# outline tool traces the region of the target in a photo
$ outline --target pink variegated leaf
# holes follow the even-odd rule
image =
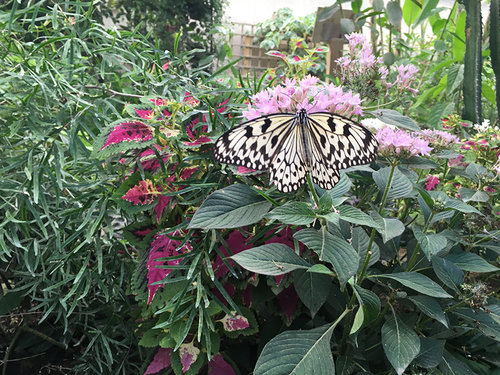
[[[197,359],[200,353],[200,349],[196,348],[193,343],[187,343],[189,344],[184,344],[180,345],[179,350],[180,361],[182,365],[182,369],[183,373],[185,373],[189,370],[191,366]]]
[[[153,359],[144,373],[146,375],[155,374],[169,367],[171,362],[170,358],[172,352],[172,348],[159,348],[158,352],[155,355]]]
[[[129,190],[120,198],[129,202],[134,206],[139,205],[143,206],[152,204],[155,200],[159,197],[160,193],[157,188],[150,179],[144,179],[146,180],[139,181],[138,184],[129,189]]]
[[[96,140],[94,144],[93,156],[102,159],[115,154],[120,154],[128,150],[144,148],[150,146],[154,141],[154,128],[138,120],[121,120],[107,127]]]
[[[243,316],[235,314],[234,317],[232,317],[226,314],[220,321],[222,323],[224,330],[229,331],[234,331],[243,330],[249,327],[250,327],[250,325],[248,319]]]
[[[211,360],[208,364],[208,375],[236,375],[236,374],[233,368],[224,360],[223,356],[219,353],[214,356],[213,356]]]
[[[221,323],[224,330],[225,335],[231,338],[236,338],[240,335],[248,336],[254,334],[258,331],[258,324],[253,312],[249,309],[240,305],[239,308],[242,314],[241,315],[233,311],[233,316],[227,315],[227,314],[221,319],[217,321]]]

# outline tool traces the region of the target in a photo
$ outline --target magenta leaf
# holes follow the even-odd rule
[[[129,202],[134,206],[139,205],[143,206],[152,204],[159,195],[160,194],[157,187],[155,187],[150,179],[144,179],[146,180],[139,181],[138,184],[129,189],[126,193],[120,198]]]
[[[172,351],[172,348],[159,348],[158,352],[155,355],[153,359],[146,370],[144,374],[145,375],[155,374],[169,367],[170,365],[170,359]]]
[[[160,268],[155,267],[167,264],[170,265],[177,265],[183,260],[181,258],[170,260],[156,260],[160,258],[167,258],[186,253],[192,250],[191,244],[187,243],[182,246],[182,241],[172,239],[169,237],[178,236],[183,236],[182,232],[178,231],[171,233],[166,233],[166,231],[157,234],[153,240],[146,265],[148,272],[147,271],[148,285],[148,304],[151,303],[160,286],[159,284],[153,284],[164,279],[171,271],[170,269]]]
[[[114,154],[119,154],[128,150],[146,147],[152,144],[154,140],[154,129],[150,126],[138,120],[121,120],[113,124],[103,131],[94,144],[94,150],[93,152],[96,157],[105,158]]]
[[[223,356],[219,353],[214,356],[208,364],[208,375],[236,375],[236,374],[232,367],[224,360]]]
[[[289,325],[292,321],[293,316],[295,312],[297,303],[299,298],[292,284],[291,286],[284,290],[277,296],[278,302],[287,320],[287,322]]]

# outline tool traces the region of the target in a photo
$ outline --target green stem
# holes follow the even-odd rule
[[[316,191],[313,184],[310,174],[308,172],[307,177],[307,181],[309,189],[312,195],[314,201],[317,207],[321,206],[320,205],[319,201],[320,201]]]
[[[419,255],[420,251],[420,245],[418,242],[408,263],[405,271],[408,272],[414,267]],[[429,217],[422,230],[423,233],[425,234],[436,212],[432,211]]]
[[[362,269],[357,280],[357,284],[360,285],[364,278],[366,273],[371,256],[371,248],[373,244],[376,231],[373,227],[371,233],[370,238],[365,257],[363,263]],[[378,211],[379,214],[381,214],[385,205],[388,195],[394,174],[394,171],[397,165],[397,162],[391,162],[391,168],[389,177],[384,192]]]

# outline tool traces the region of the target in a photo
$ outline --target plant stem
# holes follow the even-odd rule
[[[360,285],[364,278],[369,262],[371,255],[371,250],[376,232],[376,228],[372,228],[372,230],[367,248],[366,254],[364,259],[362,269],[357,280],[357,284]],[[391,162],[391,168],[389,176],[386,187],[385,187],[383,196],[377,213],[381,214],[385,205],[387,199],[395,169],[398,163],[394,162]]]
[[[407,272],[409,272],[415,265],[417,259],[420,252],[420,245],[421,244],[417,243],[410,259],[405,270]],[[434,211],[431,211],[431,213],[427,221],[422,230],[423,233],[425,234],[434,216]]]
[[[319,207],[319,196],[318,196],[313,184],[310,174],[308,172],[307,177],[307,181],[309,189],[312,195],[314,201],[317,207]]]

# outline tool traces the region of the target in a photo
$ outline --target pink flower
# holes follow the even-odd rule
[[[170,61],[166,62],[162,67],[163,71],[164,69],[165,71],[169,69],[169,64],[172,62]]]
[[[428,155],[432,149],[429,145],[427,141],[415,134],[411,134],[403,130],[386,127],[382,127],[377,131],[376,136],[379,143],[379,153],[386,156],[399,155],[401,154],[409,156],[420,155]]]
[[[440,181],[438,177],[436,176],[430,175],[426,175],[427,178],[425,182],[425,189],[428,191],[434,190],[437,185],[438,185]]]
[[[438,130],[434,129],[430,130],[431,129],[426,129],[422,131],[423,138],[435,146],[448,147],[459,142],[459,138],[457,136],[445,131]]]
[[[355,114],[362,114],[360,94],[353,94],[351,90],[344,92],[341,87],[320,82],[317,77],[307,76],[298,82],[294,80],[285,79],[283,85],[279,85],[260,92],[252,96],[253,106],[249,104],[247,111],[243,111],[243,116],[250,120],[264,115],[278,112],[287,113],[294,113],[303,108],[310,112],[324,111],[333,112],[346,116],[351,116]]]

